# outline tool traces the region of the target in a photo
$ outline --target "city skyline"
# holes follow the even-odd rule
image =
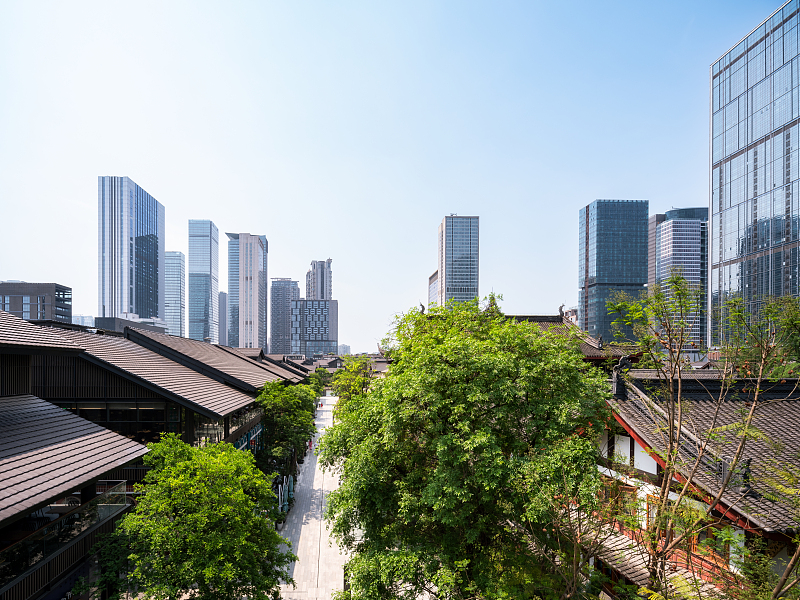
[[[0,30],[0,78],[7,93],[0,101],[0,193],[6,218],[0,224],[0,278],[60,282],[73,288],[75,314],[97,313],[95,185],[97,174],[127,174],[167,207],[167,247],[188,253],[187,220],[201,214],[226,231],[259,231],[270,237],[273,273],[300,279],[312,258],[336,256],[340,330],[355,351],[374,351],[396,315],[426,302],[425,278],[433,272],[431,223],[452,212],[482,216],[481,290],[502,293],[502,308],[514,314],[554,314],[559,304],[576,305],[575,211],[597,197],[649,197],[652,212],[707,203],[709,183],[709,66],[781,3],[715,1],[631,6],[505,4],[501,9],[472,5],[456,10],[443,4],[367,7],[347,2],[334,7],[264,6],[198,7],[189,21],[178,6],[54,5],[44,13],[23,2],[7,2]],[[107,101],[100,72],[125,72],[143,83],[143,94]],[[372,252],[404,251],[404,260],[364,276]],[[29,240],[24,224],[32,205],[38,208],[37,229],[45,242],[18,256]],[[121,144],[108,144],[109,122],[138,133]],[[551,24],[569,22],[579,43],[567,43]],[[581,177],[575,177],[575,139],[582,139]],[[373,288],[389,292],[376,303],[360,302]],[[112,36],[101,25],[120,21],[131,25]],[[532,266],[531,278],[518,278],[519,261]],[[227,286],[227,271],[220,267],[221,290]],[[537,59],[551,47],[552,61]],[[544,85],[560,93],[541,93]]]

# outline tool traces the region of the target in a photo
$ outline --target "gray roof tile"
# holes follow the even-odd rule
[[[54,352],[73,352],[77,353],[82,351],[81,347],[66,339],[53,329],[39,326],[31,323],[7,312],[0,311],[0,351],[6,351],[13,350],[18,352],[22,351],[27,353]]]

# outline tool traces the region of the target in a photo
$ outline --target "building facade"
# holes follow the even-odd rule
[[[614,334],[611,324],[614,320],[614,316],[608,314],[607,304],[618,290],[635,296],[645,290],[648,276],[648,216],[649,204],[647,200],[618,200],[598,199],[579,211],[579,326],[593,337],[602,338],[607,342],[613,340]]]
[[[711,124],[710,271],[709,314],[713,315],[728,298],[741,297],[749,311],[756,311],[765,296],[799,295],[800,273],[800,171],[798,167],[798,150],[800,146],[800,87],[798,47],[798,3],[793,0],[778,9],[710,67]],[[710,342],[720,344],[722,334],[714,317],[710,321]]]
[[[219,324],[218,304],[219,298],[218,262],[218,228],[211,220],[189,220],[189,339],[217,344],[219,340],[218,332]]]
[[[228,328],[229,324],[228,313],[228,296],[226,292],[219,292],[218,301],[219,316],[218,339],[219,345],[228,346]]]
[[[428,285],[428,304],[429,308],[437,304],[438,300],[439,287],[438,284],[438,270],[429,276]]]
[[[91,315],[72,315],[72,324],[78,325],[91,328],[95,326],[95,317]]]
[[[332,258],[325,261],[311,261],[311,267],[306,275],[306,299],[323,300],[332,300],[332,272],[331,268]]]
[[[338,348],[338,352],[340,356],[350,355],[351,353],[351,349],[350,345],[344,344],[339,344]]]
[[[291,301],[291,345],[291,355],[303,355],[307,357],[312,357],[316,354],[336,354],[338,350],[338,300],[316,300],[300,299]]]
[[[165,287],[165,207],[128,177],[100,176],[98,182],[98,317],[118,317],[124,314],[135,314],[143,318],[154,318],[164,319]]]
[[[479,297],[479,216],[460,216],[452,214],[443,218],[438,230],[438,259],[437,282],[438,289],[437,304],[444,306],[449,300],[462,301],[472,300]],[[431,282],[429,277],[429,294]]]
[[[696,208],[674,209],[661,215],[661,221],[657,227],[653,247],[648,249],[648,286],[650,286],[649,273],[654,272],[654,284],[664,282],[672,272],[678,272],[686,279],[690,286],[701,293],[699,310],[690,318],[692,322],[692,335],[689,341],[698,351],[706,345],[706,334],[707,324],[706,301],[708,259],[707,254],[708,209],[704,207]]]
[[[68,323],[72,323],[72,288],[55,283],[31,283],[20,281],[1,281],[0,286],[0,309],[26,320],[50,320]]]
[[[165,280],[165,320],[167,324],[167,333],[181,337],[185,337],[186,331],[186,266],[185,255],[178,251],[166,251],[165,256],[165,267],[166,271]]]
[[[299,283],[288,278],[272,278],[270,297],[271,310],[270,317],[270,352],[276,354],[291,354],[292,312],[292,301],[300,299]]]
[[[228,344],[233,347],[248,348],[267,348],[267,257],[268,249],[266,237],[244,233],[228,233],[228,303],[229,317]]]

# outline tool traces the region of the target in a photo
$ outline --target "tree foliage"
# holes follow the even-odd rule
[[[164,434],[160,442],[148,445],[150,451],[144,458],[146,464],[153,467],[136,489],[140,494],[136,508],[120,521],[115,532],[97,546],[103,576],[94,586],[107,590],[112,598],[118,598],[130,589],[146,598],[173,600],[182,597],[204,599],[279,598],[279,581],[289,581],[288,566],[296,557],[281,547],[287,543],[275,530],[273,524],[278,515],[277,501],[266,476],[256,468],[251,454],[224,443],[198,448],[190,447],[173,434]]]
[[[314,414],[317,395],[314,389],[308,385],[285,385],[281,382],[266,383],[256,402],[265,410],[261,422],[264,428],[261,448],[257,454],[257,464],[264,473],[293,474],[294,457],[303,455],[308,440],[312,438],[316,430],[314,422]]]
[[[427,314],[412,311],[398,318],[393,333],[392,364],[385,378],[367,379],[363,363],[351,363],[337,382],[341,395],[334,426],[328,429],[319,449],[322,464],[341,473],[341,487],[330,495],[326,514],[335,537],[352,554],[347,566],[351,589],[339,595],[344,598],[415,598],[424,593],[451,598],[514,598],[560,596],[566,584],[541,553],[554,533],[548,524],[555,498],[576,494],[591,502],[596,501],[599,478],[596,465],[595,428],[608,417],[604,400],[607,386],[603,375],[585,364],[573,338],[541,332],[536,325],[507,320],[492,297],[483,311],[477,301],[434,308]],[[573,550],[552,546],[556,552]]]
[[[307,377],[308,384],[313,388],[318,396],[322,396],[325,392],[325,388],[331,384],[332,376],[328,370],[324,368],[318,368]]]

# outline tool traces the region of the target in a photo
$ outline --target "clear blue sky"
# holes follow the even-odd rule
[[[75,314],[97,313],[97,175],[128,175],[166,206],[166,249],[187,252],[188,218],[211,219],[224,230],[268,235],[270,277],[303,278],[311,260],[333,258],[334,296],[340,303],[340,341],[359,351],[373,351],[396,314],[426,301],[428,276],[436,269],[436,229],[445,213],[476,214],[481,218],[481,293],[502,292],[507,313],[550,314],[577,303],[577,212],[595,198],[649,198],[651,212],[708,203],[709,65],[779,6],[778,2],[467,2],[14,2],[0,4],[0,279],[59,282],[73,287]],[[221,242],[220,290],[227,289],[227,246]]]

